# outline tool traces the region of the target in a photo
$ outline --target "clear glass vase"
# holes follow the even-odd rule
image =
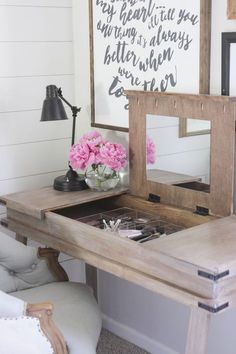
[[[117,173],[116,172],[105,167],[101,165],[95,169],[88,169],[85,174],[85,181],[89,188],[96,191],[106,191],[112,189],[116,187],[119,181],[119,177]]]

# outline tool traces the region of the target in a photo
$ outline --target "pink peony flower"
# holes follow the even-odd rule
[[[98,171],[98,167],[103,165],[105,168],[107,167],[114,171],[114,173],[118,172],[121,168],[126,166],[127,162],[126,150],[121,144],[117,144],[104,141],[100,133],[96,131],[93,131],[82,136],[78,144],[75,144],[71,147],[69,155],[69,161],[70,165],[74,170],[81,169],[83,170],[92,165],[92,169]],[[102,170],[105,171],[105,169]]]
[[[149,137],[147,137],[146,150],[146,156],[147,164],[154,164],[155,162],[155,144],[151,138]]]
[[[100,145],[104,142],[103,141],[102,137],[100,133],[96,131],[92,131],[88,133],[83,135],[79,141],[79,143],[83,144],[87,144],[89,147],[91,151],[98,152],[99,150]]]
[[[87,144],[83,144],[79,143],[81,144],[76,144],[71,147],[69,155],[69,159],[70,165],[74,170],[78,169],[82,169],[83,170],[89,165],[96,163],[96,156],[94,152],[92,152]]]
[[[100,153],[101,159],[101,163],[105,165],[115,171],[119,171],[121,168],[126,166],[127,165],[127,161],[126,152],[124,148],[121,144],[106,142],[105,144],[101,146]]]

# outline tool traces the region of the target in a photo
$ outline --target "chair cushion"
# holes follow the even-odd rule
[[[101,329],[101,314],[98,306],[90,288],[84,284],[71,282],[55,282],[49,284],[43,285],[39,287],[15,292],[12,292],[11,295],[15,296],[29,303],[46,302],[52,302],[54,306],[53,319],[64,336],[68,346],[70,354],[95,354],[97,344]]]

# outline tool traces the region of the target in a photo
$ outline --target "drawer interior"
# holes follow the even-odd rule
[[[74,206],[64,208],[54,211],[54,212],[58,214],[97,228],[102,229],[106,232],[110,232],[120,237],[127,238],[136,242],[142,243],[151,241],[155,239],[165,237],[170,234],[175,233],[184,229],[184,227],[168,220],[157,212],[152,212],[130,206],[128,207],[119,202],[117,197],[105,198],[107,199],[98,200]]]

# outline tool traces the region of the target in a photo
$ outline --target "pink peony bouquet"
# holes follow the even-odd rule
[[[100,175],[103,174],[103,175],[108,174],[107,175],[107,179],[117,175],[120,170],[127,165],[127,157],[125,148],[120,144],[116,143],[112,143],[108,141],[103,140],[101,134],[97,131],[92,131],[82,136],[78,143],[73,145],[70,150],[69,157],[69,163],[71,167],[75,170],[79,169],[88,171],[88,168],[91,168],[96,173]],[[108,168],[109,174],[106,173]]]

